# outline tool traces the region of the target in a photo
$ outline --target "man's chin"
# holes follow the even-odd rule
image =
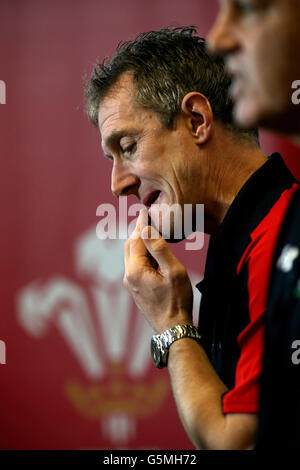
[[[158,210],[163,208],[162,207],[156,206],[149,215],[149,223],[164,239],[170,243],[177,243],[186,239],[193,233],[198,231],[203,232],[204,228],[204,208],[203,204],[198,204],[193,212],[192,204],[188,204],[182,208],[179,204],[174,204],[171,206],[164,206],[163,210]]]
[[[187,237],[185,235],[182,230],[180,233],[175,233],[174,227],[173,229],[171,226],[170,231],[167,232],[165,231],[160,227],[155,225],[155,224],[152,219],[151,222],[151,226],[169,243],[178,243],[182,241]]]
[[[257,106],[253,100],[243,98],[239,98],[235,104],[233,113],[236,124],[243,129],[252,129],[260,125],[261,117],[260,113]]]
[[[164,239],[169,243],[175,244],[180,242],[182,241],[187,237],[177,238],[167,235],[165,237],[164,234],[161,234]]]
[[[233,113],[236,124],[243,129],[252,129],[258,127],[268,130],[284,134],[294,134],[299,132],[300,130],[299,108],[295,106],[293,107],[288,103],[286,107],[282,105],[280,106],[275,104],[274,101],[264,102],[262,99],[259,103],[256,97],[248,98],[239,98],[235,104]]]

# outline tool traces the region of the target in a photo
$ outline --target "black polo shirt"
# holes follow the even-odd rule
[[[269,294],[266,317],[266,332],[261,383],[259,425],[257,437],[257,449],[264,450],[283,449],[300,450],[300,190],[298,190],[292,200],[282,227],[276,248],[270,280]]]
[[[298,187],[295,180],[279,154],[273,154],[247,181],[234,200],[216,234],[211,236],[203,281],[197,285],[202,295],[199,319],[199,328],[204,340],[204,348],[218,374],[229,390],[222,398],[223,413],[258,413],[259,380],[264,343],[264,333],[266,302],[270,268],[276,241],[283,218],[292,196]]]

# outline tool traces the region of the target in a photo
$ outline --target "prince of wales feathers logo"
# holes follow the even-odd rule
[[[169,381],[165,375],[155,375],[155,379],[150,380],[148,372],[151,361],[149,344],[153,331],[133,304],[131,297],[123,285],[124,266],[123,262],[124,240],[97,239],[94,227],[82,235],[75,244],[75,264],[77,276],[84,280],[88,280],[88,284],[79,284],[58,274],[45,282],[37,280],[26,286],[19,293],[17,299],[17,311],[19,323],[29,335],[35,338],[45,338],[51,325],[56,327],[80,365],[90,383],[84,385],[74,378],[66,381],[63,387],[65,396],[79,414],[86,420],[100,420],[103,437],[108,438],[113,445],[125,445],[136,436],[136,420],[151,416],[157,413],[170,392]],[[197,316],[200,300],[198,290],[194,288],[194,315]],[[191,277],[199,280],[199,275],[190,272]]]

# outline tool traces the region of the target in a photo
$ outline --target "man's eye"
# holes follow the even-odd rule
[[[136,147],[136,143],[135,142],[131,144],[122,149],[122,154],[125,155],[129,155],[133,153]]]
[[[238,1],[238,0],[233,3],[238,11],[244,14],[250,13],[254,13],[255,12],[259,9],[259,5],[254,2],[242,1]]]

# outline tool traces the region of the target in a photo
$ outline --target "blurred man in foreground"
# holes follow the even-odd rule
[[[228,70],[233,78],[231,94],[235,101],[234,114],[237,123],[244,126],[261,126],[285,135],[300,147],[300,0],[225,0],[220,2],[220,12],[209,38],[210,48],[214,53],[224,55]],[[298,190],[290,205],[285,218],[274,255],[273,266],[270,279],[264,359],[261,383],[260,414],[257,442],[257,449],[299,449],[300,443],[300,246],[300,191]]]
[[[239,130],[232,122],[232,102],[227,98],[230,81],[224,71],[222,59],[212,59],[205,51],[205,45],[192,28],[146,32],[134,41],[121,45],[112,59],[96,65],[87,91],[89,117],[99,127],[104,155],[113,161],[111,188],[116,196],[136,195],[147,208],[146,214],[141,213],[135,230],[125,247],[125,284],[132,294],[138,306],[157,333],[152,340],[152,356],[157,367],[168,366],[174,395],[180,417],[189,436],[196,447],[211,449],[247,449],[252,447],[257,424],[259,380],[263,347],[265,301],[271,255],[282,217],[297,185],[280,156],[276,153],[268,161],[258,146],[256,131]],[[192,323],[192,288],[185,269],[172,253],[165,239],[155,231],[149,239],[148,216],[155,219],[157,207],[162,207],[162,218],[168,213],[167,208],[176,203],[184,210],[186,204],[192,205],[194,212],[197,204],[205,204],[205,230],[212,235],[208,252],[204,280],[199,287],[202,293],[199,330]]]

